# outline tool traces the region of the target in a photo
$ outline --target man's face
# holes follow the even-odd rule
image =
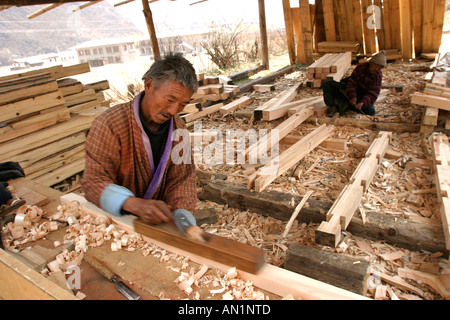
[[[154,83],[152,79],[145,79],[145,95],[141,105],[143,114],[148,124],[158,126],[162,124],[178,113],[182,111],[189,102],[193,93],[191,90],[174,80],[170,80],[162,84],[157,88],[155,89]]]

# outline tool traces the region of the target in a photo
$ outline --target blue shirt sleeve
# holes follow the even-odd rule
[[[114,215],[119,216],[123,215],[122,209],[123,203],[131,196],[135,196],[132,192],[125,187],[114,184],[110,184],[105,187],[100,197],[100,205],[102,209]]]

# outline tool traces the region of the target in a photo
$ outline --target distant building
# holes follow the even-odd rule
[[[16,58],[12,60],[12,64],[11,71],[30,68],[37,67],[41,67],[47,65],[52,65],[56,63],[57,63],[59,57],[58,53],[52,53],[50,54],[46,54],[34,56],[23,58]]]
[[[88,62],[91,67],[96,67],[114,63],[122,63],[132,61],[140,54],[136,51],[135,46],[136,38],[122,38],[116,39],[106,39],[86,41],[70,49],[75,51],[77,55],[79,63]]]
[[[75,51],[63,51],[61,52],[38,55],[29,57],[21,58],[13,58],[11,62],[12,66],[10,68],[11,72],[12,71],[31,68],[38,67],[45,67],[52,66],[60,64],[67,65],[76,64],[78,63],[78,59]]]

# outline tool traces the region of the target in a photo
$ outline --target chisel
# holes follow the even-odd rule
[[[118,279],[119,277],[103,263],[95,257],[91,255],[85,255],[85,260],[98,272],[103,276],[114,283],[118,291],[130,300],[139,300],[141,297],[124,283]]]

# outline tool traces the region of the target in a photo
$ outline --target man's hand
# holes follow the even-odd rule
[[[163,222],[168,222],[173,221],[173,216],[171,211],[169,207],[165,202],[158,200],[147,200],[135,197],[130,197],[123,203],[122,209],[135,215],[141,218],[145,223],[154,224],[159,224]]]
[[[355,105],[355,107],[356,109],[361,110],[364,105],[363,102],[361,102]]]

